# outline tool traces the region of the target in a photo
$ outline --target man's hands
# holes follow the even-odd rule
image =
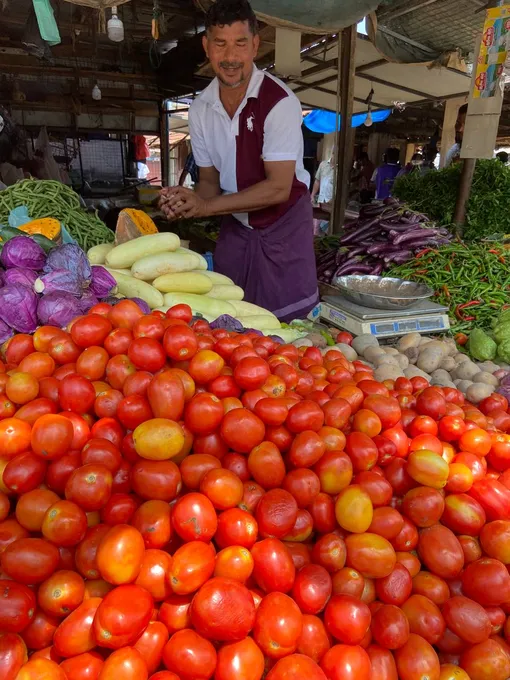
[[[168,187],[163,189],[160,193],[159,205],[161,210],[168,220],[174,220],[182,218],[203,217],[208,216],[207,207],[207,202],[194,191],[183,187]]]

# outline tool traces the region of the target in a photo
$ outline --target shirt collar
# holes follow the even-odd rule
[[[252,73],[246,94],[245,95],[244,101],[251,97],[257,97],[259,92],[262,81],[264,77],[264,72],[258,69],[254,63]],[[221,104],[218,80],[216,76],[211,83],[207,87],[200,96],[203,101],[213,106],[216,105]]]

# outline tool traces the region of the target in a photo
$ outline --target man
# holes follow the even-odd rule
[[[468,105],[464,104],[459,110],[455,127],[455,144],[451,147],[447,153],[444,167],[448,167],[453,163],[460,161],[460,155],[464,131],[467,113]]]
[[[388,148],[383,156],[383,164],[377,168],[374,172],[371,180],[376,189],[375,196],[376,200],[385,200],[391,196],[394,182],[401,169],[399,161],[400,155],[400,149],[393,147]]]
[[[245,299],[271,311],[283,321],[305,316],[319,302],[313,245],[313,217],[309,191],[309,176],[303,166],[302,109],[295,95],[281,81],[255,67],[254,63],[259,45],[256,18],[247,0],[218,0],[210,9],[206,17],[206,34],[202,41],[216,77],[194,102],[189,111],[189,127],[194,158],[199,168],[199,181],[195,191],[180,187],[166,189],[162,191],[161,207],[169,219],[224,215],[215,255],[215,268],[230,277],[245,290]]]
[[[359,194],[360,203],[363,204],[369,203],[374,196],[374,191],[370,189],[371,181],[375,168],[369,157],[367,152],[363,151],[359,155],[356,165],[356,171],[354,177],[352,178],[352,182]]]
[[[335,170],[334,165],[334,159],[332,155],[329,160],[321,162],[317,171],[311,195],[312,204],[314,204],[317,196],[318,196],[317,203],[326,211],[331,212],[331,204],[333,197],[333,187]]]
[[[190,181],[194,184],[198,183],[198,169],[193,156],[192,152],[187,156],[183,170],[181,173],[178,183],[181,187],[185,185],[188,175],[190,176]]]

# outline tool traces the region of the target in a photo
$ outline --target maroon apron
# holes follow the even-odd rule
[[[313,239],[313,211],[309,194],[305,193],[282,217],[268,227],[251,229],[244,226],[231,215],[223,218],[214,258],[215,270],[229,277],[245,291],[245,300],[269,310],[284,322],[305,317],[319,301]]]

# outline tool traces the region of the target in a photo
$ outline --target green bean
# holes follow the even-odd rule
[[[52,217],[60,221],[82,248],[86,249],[98,244],[113,241],[114,233],[98,218],[97,213],[89,213],[81,207],[80,198],[72,189],[57,181],[51,180],[24,180],[0,192],[0,224],[7,224],[10,212],[17,207],[26,206],[30,217],[36,219]]]
[[[451,323],[454,331],[471,330],[474,326],[489,329],[495,313],[505,304],[509,302],[510,278],[509,272],[510,252],[505,250],[504,246],[498,243],[469,245],[458,243],[453,243],[390,270],[387,275],[419,281],[426,284],[436,291],[435,302],[449,306],[452,316]],[[472,300],[481,300],[481,304],[473,308],[469,316],[475,316],[475,321],[461,321],[453,316],[456,306]]]

